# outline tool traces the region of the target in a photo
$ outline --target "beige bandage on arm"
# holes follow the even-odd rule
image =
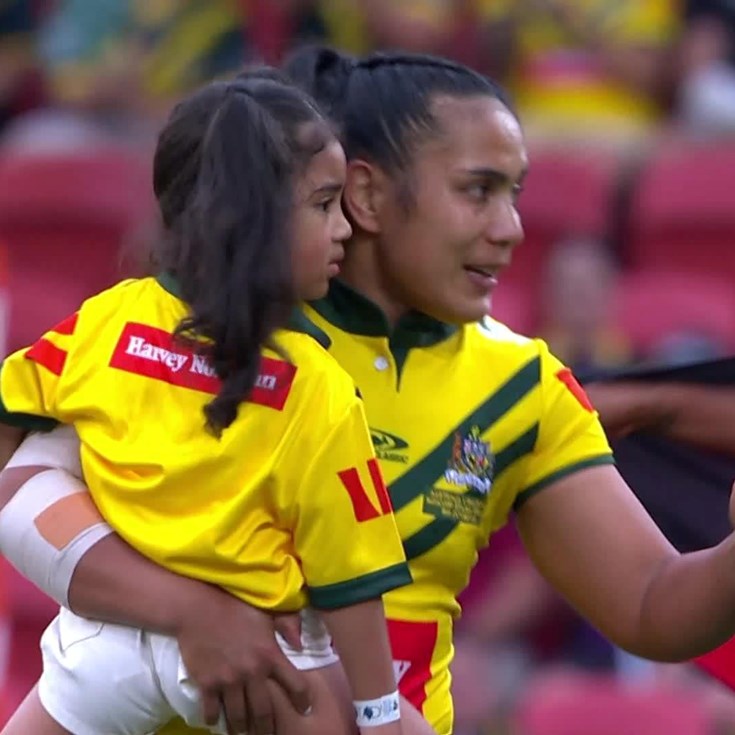
[[[79,456],[79,441],[74,428],[63,426],[47,434],[33,434],[22,443],[6,468],[38,465],[52,468],[35,475],[22,485],[0,513],[0,551],[18,571],[61,605],[69,607],[68,593],[73,573],[79,561],[92,546],[113,531],[103,520],[82,480]]]

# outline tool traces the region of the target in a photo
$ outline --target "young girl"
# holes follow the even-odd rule
[[[381,600],[382,593],[411,581],[387,495],[373,452],[361,402],[351,380],[308,331],[309,323],[288,324],[298,301],[323,296],[343,254],[342,242],[351,234],[339,204],[346,169],[343,151],[309,98],[265,69],[205,87],[178,105],[161,133],[154,160],[154,187],[167,235],[158,255],[162,276],[126,281],[86,301],[77,312],[30,347],[7,358],[0,373],[0,395],[7,418],[42,417],[73,425],[80,437],[83,476],[106,520],[132,545],[165,567],[222,587],[250,604],[275,612],[317,608],[304,611],[301,652],[282,645],[297,667],[313,671],[314,709],[311,718],[277,711],[278,731],[293,733],[348,733],[357,725],[385,735],[401,735],[397,693]],[[178,715],[194,726],[203,725],[198,697],[173,638],[81,618],[64,609],[43,635],[44,672],[35,695],[4,733],[147,734]],[[343,660],[356,708],[350,707],[322,618]],[[39,519],[38,530],[60,548],[69,529]],[[45,472],[33,479],[42,495]],[[232,731],[222,718],[213,731]]]

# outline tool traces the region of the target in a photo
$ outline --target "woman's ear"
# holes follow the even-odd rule
[[[390,181],[383,171],[375,165],[360,159],[347,162],[347,173],[343,199],[344,208],[349,220],[359,229],[369,234],[376,235],[381,231],[381,217],[382,211],[390,195]]]

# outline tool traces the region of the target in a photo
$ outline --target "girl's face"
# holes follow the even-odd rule
[[[346,165],[344,151],[338,142],[333,139],[319,152],[313,156],[296,186],[296,198],[293,225],[294,246],[292,256],[292,269],[297,297],[302,300],[319,299],[327,293],[329,279],[339,274],[339,264],[344,255],[343,243],[351,236],[351,228],[342,211],[341,200],[346,174]]]

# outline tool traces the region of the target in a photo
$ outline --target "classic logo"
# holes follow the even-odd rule
[[[494,464],[494,457],[487,442],[482,440],[479,427],[474,426],[466,436],[456,433],[450,463],[444,474],[445,481],[451,484],[475,489],[484,494],[488,494],[492,486],[492,476]]]
[[[146,325],[131,322],[126,324],[119,339],[110,362],[111,367],[131,373],[162,381],[176,386],[206,393],[217,394],[220,388],[220,381],[207,357],[196,352],[185,343],[176,340],[170,332]],[[263,356],[261,363],[261,371],[248,398],[249,402],[267,406],[281,411],[290,392],[296,370],[295,365]]]
[[[378,429],[370,428],[372,442],[377,456],[380,460],[398,462],[404,464],[408,464],[408,458],[406,453],[409,447],[408,443],[399,437],[384,431]]]

